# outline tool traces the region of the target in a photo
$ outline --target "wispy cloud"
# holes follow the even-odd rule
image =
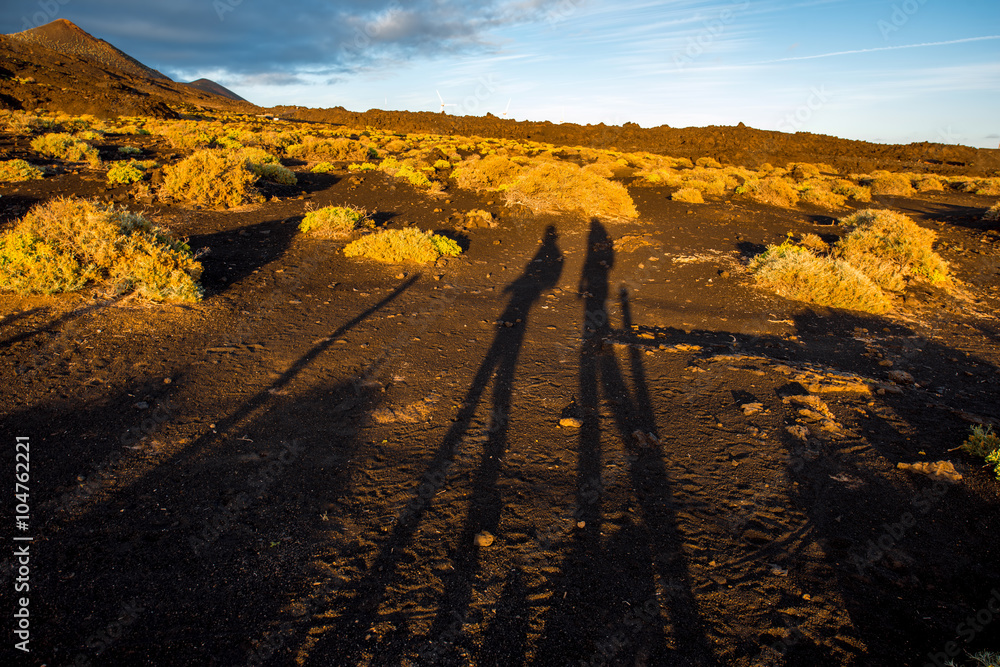
[[[849,50],[814,55],[789,57],[762,61],[752,64],[757,65],[770,64],[784,62],[809,60],[827,58],[847,55],[907,49],[942,46],[1000,39],[1000,35],[990,35],[943,41],[904,45],[898,45]]]

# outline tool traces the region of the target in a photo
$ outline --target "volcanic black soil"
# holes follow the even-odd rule
[[[987,608],[1000,583],[999,484],[981,463],[957,451],[972,424],[1000,421],[1000,327],[996,319],[1000,230],[981,218],[992,199],[953,193],[873,202],[904,212],[940,234],[939,251],[954,267],[964,295],[914,285],[885,318],[820,308],[781,299],[751,286],[744,260],[789,232],[841,233],[829,214],[722,201],[696,206],[670,201],[666,190],[631,188],[641,217],[637,223],[613,223],[570,216],[526,216],[459,189],[434,198],[378,174],[299,174],[301,190],[281,190],[268,204],[223,212],[141,203],[103,185],[103,172],[82,171],[0,188],[3,231],[32,204],[59,193],[119,199],[184,237],[202,253],[206,299],[195,305],[157,305],[92,289],[51,298],[0,295],[0,428],[12,471],[16,436],[30,439],[30,559],[31,654],[19,653],[7,628],[2,664],[59,665],[922,665],[954,641],[967,650],[997,647],[997,621],[970,634],[962,623]],[[460,241],[466,253],[433,266],[387,266],[342,256],[342,242],[307,239],[296,228],[306,210],[344,202],[366,207],[381,225],[441,230]],[[963,476],[956,484],[899,468],[896,463],[952,461]],[[461,214],[476,207],[498,214],[496,229],[464,229]],[[8,539],[2,571],[4,598],[10,601],[17,565]],[[13,527],[14,498],[6,496],[1,521]]]

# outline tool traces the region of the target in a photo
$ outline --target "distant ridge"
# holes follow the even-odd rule
[[[168,77],[136,60],[105,41],[94,37],[67,19],[57,19],[49,23],[39,27],[8,35],[12,39],[45,47],[51,50],[80,57],[106,67],[115,69],[130,75],[166,81],[172,81]]]
[[[236,101],[246,102],[246,100],[232,91],[217,83],[208,79],[203,78],[184,84],[207,93],[216,95]]]

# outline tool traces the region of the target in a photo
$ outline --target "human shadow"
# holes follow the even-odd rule
[[[453,572],[446,578],[435,618],[419,654],[420,660],[427,664],[440,664],[450,659],[454,620],[466,618],[480,561],[479,549],[473,546],[473,539],[479,532],[496,532],[504,503],[497,485],[507,444],[515,372],[532,308],[545,291],[556,285],[562,272],[563,256],[558,246],[556,228],[550,225],[544,232],[541,245],[520,276],[504,289],[510,300],[499,318],[493,341],[478,369],[450,427],[434,454],[412,500],[404,508],[388,536],[383,542],[366,576],[350,585],[354,593],[339,617],[345,620],[326,633],[311,655],[328,664],[356,664],[362,653],[372,652],[375,664],[395,664],[406,649],[398,642],[376,643],[366,637],[368,628],[376,621],[380,604],[397,578],[406,546],[410,544],[424,516],[431,511],[434,498],[446,485],[449,472],[463,448],[463,441],[470,433],[488,387],[492,384],[488,433],[478,465],[472,475],[472,497],[462,528],[456,532],[459,548],[452,553]]]
[[[715,663],[695,599],[672,499],[672,485],[656,424],[643,361],[635,349],[628,355],[631,389],[609,339],[612,333],[609,312],[609,276],[614,263],[613,243],[602,224],[595,220],[591,225],[579,290],[584,302],[584,339],[580,350],[579,391],[580,430],[577,470],[577,509],[574,514],[579,530],[572,535],[555,593],[534,664],[635,664],[646,661],[659,665],[679,656],[690,664]],[[641,511],[641,518],[619,519],[616,527],[606,527],[601,495],[603,490],[602,406],[610,409],[613,426],[625,449],[632,494]],[[632,318],[628,292],[623,288],[619,294],[624,330],[631,330]],[[668,587],[669,599],[662,599],[657,580]],[[667,636],[672,637],[673,655],[667,644]],[[606,540],[603,535],[613,530],[614,536]]]
[[[188,244],[194,251],[205,247],[210,250],[200,260],[203,267],[203,273],[200,281],[208,296],[222,293],[263,266],[278,259],[286,252],[299,227],[282,220],[271,220],[256,224],[208,234],[190,236]]]
[[[314,552],[286,547],[285,532],[312,535],[334,527],[318,517],[352,489],[348,466],[358,447],[356,422],[377,405],[381,395],[372,385],[346,380],[317,384],[291,400],[280,397],[333,345],[333,341],[393,302],[419,279],[417,274],[303,352],[286,371],[216,421],[209,430],[166,457],[143,465],[142,457],[157,446],[145,440],[118,453],[113,426],[104,441],[108,463],[94,475],[107,484],[67,494],[54,508],[52,520],[38,527],[48,547],[40,562],[39,586],[59,593],[46,599],[44,637],[32,647],[43,657],[67,650],[93,659],[96,644],[87,637],[121,614],[123,603],[141,608],[142,623],[99,647],[103,659],[116,664],[243,664],[253,655],[255,639],[267,637],[273,620],[287,615],[288,590],[311,591],[320,576],[309,570]],[[88,414],[67,410],[46,422],[44,434],[54,430],[66,447],[52,447],[54,438],[46,438],[42,452],[76,462],[90,459],[73,425],[82,420],[92,425],[105,405]],[[133,479],[119,480],[112,470],[126,457],[137,459]],[[183,406],[170,406],[165,421],[180,422],[198,417]],[[335,576],[324,576],[324,594],[340,584]],[[314,594],[305,604],[318,614],[321,598]],[[169,438],[172,424],[164,422],[156,438]],[[212,590],[212,595],[186,595],[185,590]],[[179,483],[184,489],[177,494],[162,491]],[[136,393],[131,385],[121,389],[121,395]],[[46,414],[32,414],[34,421],[44,421]],[[24,419],[15,414],[1,424]],[[260,533],[262,526],[279,532]],[[74,622],[85,616],[94,622]]]

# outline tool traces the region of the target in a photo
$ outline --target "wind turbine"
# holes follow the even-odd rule
[[[438,96],[441,103],[441,105],[440,109],[441,113],[445,113],[445,107],[450,106],[459,106],[456,104],[446,104],[443,99],[439,91],[436,91]]]
[[[509,108],[512,100],[510,98],[508,102],[508,103],[502,115],[503,118],[506,119],[508,115]]]

